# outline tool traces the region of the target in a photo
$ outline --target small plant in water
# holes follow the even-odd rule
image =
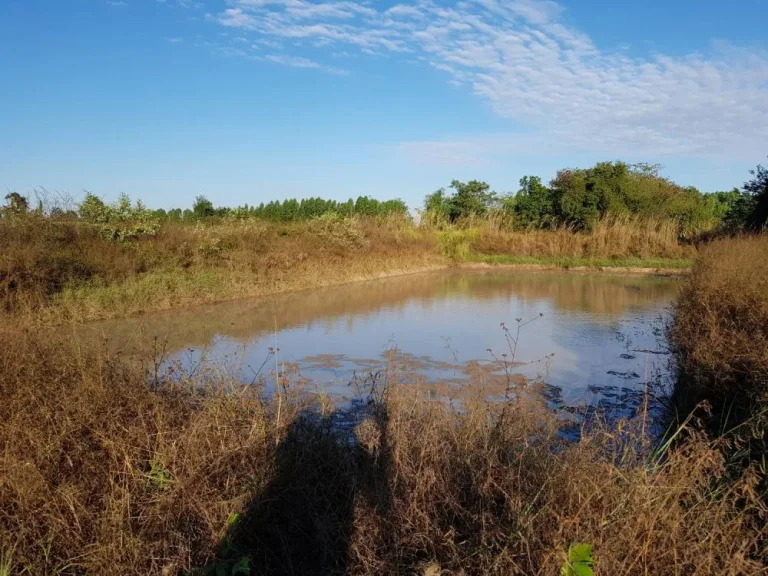
[[[593,544],[575,544],[569,547],[566,560],[561,569],[561,576],[595,576],[592,567],[594,564],[592,557]]]

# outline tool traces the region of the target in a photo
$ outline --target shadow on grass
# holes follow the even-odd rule
[[[386,515],[390,505],[388,486],[389,461],[385,435],[386,415],[382,410],[371,423],[377,439],[374,450],[366,449],[328,421],[309,416],[299,417],[288,430],[277,448],[275,461],[276,469],[269,484],[244,507],[244,513],[230,517],[229,527],[218,548],[215,560],[201,572],[207,575],[268,575],[346,574],[354,523],[355,502],[362,498],[382,516]]]

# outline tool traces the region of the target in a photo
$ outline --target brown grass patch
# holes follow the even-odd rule
[[[753,399],[765,398],[768,393],[768,235],[718,240],[703,249],[690,276],[685,283],[676,303],[675,322],[671,332],[672,341],[676,346],[686,378],[686,385],[700,390],[706,395],[722,399],[740,396]]]
[[[97,228],[83,223],[30,217],[23,219],[0,219],[0,243],[4,248],[0,258],[0,308],[11,315],[33,315],[55,321],[62,319],[86,320],[127,315],[143,311],[310,288],[373,277],[385,272],[414,270],[444,263],[431,236],[395,220],[380,221],[328,219],[285,225],[256,221],[211,223],[195,225],[165,224],[156,234],[126,244],[105,240]]]
[[[644,258],[657,259],[652,268],[693,256],[695,248],[678,243],[674,225],[636,220],[607,220],[599,223],[592,232],[576,233],[568,229],[517,231],[503,230],[486,221],[469,230],[418,227],[402,218],[370,219],[348,219],[332,216],[288,224],[251,220],[214,220],[191,224],[165,223],[155,233],[122,243],[106,237],[100,227],[75,220],[58,220],[31,215],[23,218],[0,218],[0,314],[50,323],[66,320],[85,321],[126,316],[148,311],[315,288],[396,273],[436,268],[477,255],[559,259],[563,265],[575,265],[567,259],[631,259],[629,266],[641,266]]]
[[[502,406],[467,400],[461,412],[429,397],[425,390],[390,385],[371,395],[370,416],[357,426],[355,442],[320,418],[298,417],[303,404],[288,390],[280,405],[280,422],[275,401],[262,399],[261,390],[220,382],[185,379],[150,389],[142,366],[49,334],[0,332],[0,552],[10,552],[14,573],[173,574],[208,565],[228,570],[247,557],[253,574],[360,573],[529,574],[558,574],[568,547],[578,541],[595,545],[596,574],[760,574],[766,560],[766,511],[752,470],[730,478],[718,448],[695,434],[657,459],[649,460],[649,447],[639,432],[642,422],[586,434],[578,444],[565,444],[557,435],[557,424],[534,395],[518,388],[518,400]]]
[[[609,218],[599,222],[591,232],[576,233],[565,227],[553,230],[535,229],[523,231],[512,231],[487,227],[481,228],[482,233],[472,244],[472,249],[481,254],[549,257],[554,258],[671,258],[676,259],[692,257],[696,251],[694,246],[680,243],[677,225],[672,221],[626,218]]]

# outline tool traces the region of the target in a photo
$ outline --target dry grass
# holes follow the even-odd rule
[[[675,320],[670,330],[669,338],[678,360],[680,374],[673,395],[674,403],[680,413],[685,414],[703,403],[708,409],[698,411],[707,424],[710,432],[727,440],[724,453],[733,468],[739,469],[757,462],[762,468],[762,492],[768,491],[768,235],[717,240],[703,250],[691,275],[687,280],[675,304]]]
[[[151,393],[140,371],[96,351],[86,352],[63,341],[47,342],[39,340],[40,335],[3,333],[0,358],[0,550],[13,550],[15,573],[42,574],[143,574],[176,573],[180,567],[203,562],[217,541],[229,513],[237,510],[245,490],[256,489],[268,481],[275,430],[265,426],[269,418],[256,390],[240,389],[230,395],[212,388],[199,390],[187,383]]]
[[[416,270],[444,263],[435,246],[434,238],[398,221],[334,220],[327,219],[286,225],[253,221],[212,223],[204,225],[165,225],[155,235],[130,243],[118,243],[105,240],[96,228],[77,222],[58,222],[45,219],[28,218],[14,220],[0,220],[0,245],[6,247],[0,256],[0,308],[14,315],[33,315],[51,320],[65,319],[84,320],[128,315],[148,310],[172,308],[185,305],[304,289],[373,277],[386,272]]]
[[[659,459],[649,460],[649,444],[641,439],[642,422],[622,424],[618,431],[594,431],[575,444],[564,444],[557,434],[557,423],[533,395],[522,391],[506,406],[467,400],[459,412],[417,388],[383,387],[372,392],[369,417],[356,427],[356,443],[324,420],[299,417],[303,404],[289,392],[281,403],[279,424],[275,401],[262,399],[259,391],[209,379],[146,387],[145,368],[48,333],[0,331],[0,551],[12,551],[13,573],[173,574],[208,565],[227,571],[248,556],[253,574],[416,573],[473,574],[558,574],[567,548],[576,541],[595,544],[596,574],[762,574],[765,560],[766,510],[751,469],[735,478],[729,476],[718,448],[693,433]]]
[[[719,240],[704,248],[676,303],[675,323],[671,331],[672,340],[677,349],[686,378],[686,385],[701,392],[708,397],[733,398],[741,396],[755,400],[765,399],[768,394],[768,235]]]
[[[755,480],[747,473],[735,482],[727,481],[722,457],[709,443],[694,435],[667,455],[663,462],[650,462],[636,423],[625,423],[613,432],[598,430],[572,445],[563,446],[555,435],[555,424],[532,399],[501,408],[478,402],[459,415],[442,405],[415,398],[418,391],[396,390],[388,399],[383,431],[373,445],[374,454],[389,467],[386,506],[368,503],[357,510],[352,552],[356,568],[360,573],[398,573],[434,562],[448,574],[558,574],[568,547],[577,542],[594,544],[598,574],[758,574],[763,570],[766,509],[753,488]]]
[[[512,231],[496,229],[490,226],[481,228],[482,232],[472,244],[472,249],[480,254],[526,256],[557,258],[603,259],[632,258],[664,258],[679,259],[692,257],[697,252],[693,246],[680,243],[676,224],[671,221],[630,218],[611,218],[599,222],[593,231],[586,233],[575,233],[566,227],[553,230],[533,229],[525,231]]]
[[[446,266],[455,261],[497,256],[534,258],[568,267],[578,258],[582,264],[604,266],[624,258],[625,265],[642,266],[642,259],[651,259],[652,267],[676,266],[694,254],[695,248],[678,243],[674,225],[636,220],[614,220],[602,222],[591,233],[575,233],[567,229],[518,232],[499,229],[487,221],[469,230],[438,230],[428,227],[417,227],[401,218],[378,220],[327,217],[288,225],[261,221],[212,221],[195,225],[165,224],[153,235],[129,242],[107,240],[98,227],[76,221],[59,221],[32,216],[0,221],[0,313],[50,323],[65,320],[86,321],[245,297],[261,296],[378,277],[383,275]]]

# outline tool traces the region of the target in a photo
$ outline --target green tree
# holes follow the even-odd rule
[[[512,202],[507,203],[505,208],[514,215],[515,226],[525,228],[532,226],[540,227],[549,226],[555,224],[557,219],[557,214],[554,197],[552,191],[541,183],[541,179],[536,176],[525,176],[519,180],[520,187]]]
[[[481,216],[486,214],[493,206],[496,200],[496,196],[495,192],[490,191],[490,186],[486,182],[475,180],[464,183],[454,179],[449,186],[456,192],[450,198],[448,207],[449,215],[451,221],[472,216]]]
[[[101,198],[89,192],[87,192],[83,200],[78,207],[78,214],[82,219],[90,222],[105,223],[109,220],[109,212],[108,208]]]
[[[425,218],[435,221],[445,220],[449,218],[449,207],[444,187],[426,196],[424,200],[424,210]]]
[[[558,172],[551,184],[556,201],[559,213],[562,217],[563,221],[579,229],[587,229],[593,227],[601,215],[600,205],[602,186],[595,186],[594,182],[590,181],[590,174],[585,170],[574,170],[566,169]]]
[[[117,218],[124,220],[129,218],[133,215],[133,211],[130,198],[126,193],[121,193],[118,197],[117,202],[113,206],[113,210]],[[143,210],[143,204],[139,204],[138,208]]]
[[[731,190],[725,191],[717,191],[704,195],[704,200],[711,211],[716,217],[722,220],[732,210],[734,205],[738,200],[742,193],[737,187]]]
[[[746,225],[749,229],[758,230],[768,226],[768,169],[759,164],[756,169],[749,172],[754,177],[744,184],[744,190],[749,196],[749,200],[744,200],[748,205],[749,214],[746,220]]]
[[[200,195],[195,198],[192,209],[192,212],[195,218],[200,219],[207,218],[215,215],[215,209],[211,201],[204,196]]]

